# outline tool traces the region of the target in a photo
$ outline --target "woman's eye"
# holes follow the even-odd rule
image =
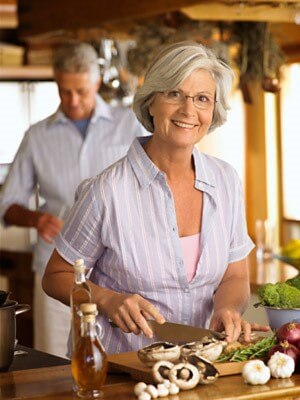
[[[180,96],[180,92],[173,90],[175,91],[172,91],[168,92],[168,97],[171,98],[179,98]]]
[[[197,101],[202,103],[209,102],[210,100],[207,96],[203,95],[199,95],[197,98]]]

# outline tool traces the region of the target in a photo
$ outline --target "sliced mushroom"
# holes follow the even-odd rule
[[[197,386],[199,379],[200,375],[198,369],[193,365],[189,363],[179,363],[172,368],[169,375],[169,378],[171,382],[176,384],[181,390],[188,390],[193,388]]]
[[[187,355],[191,354],[196,353],[212,362],[216,361],[221,354],[223,350],[224,345],[222,341],[212,338],[205,337],[200,341],[194,342],[181,346],[181,360],[185,360]]]
[[[211,343],[207,345],[204,345],[203,348],[198,350],[197,353],[198,354],[202,357],[212,362],[216,361],[221,354],[223,350],[223,346],[221,342],[217,342],[219,343]]]
[[[203,348],[203,344],[202,341],[194,341],[196,342],[187,343],[181,346],[181,358],[184,360],[185,355],[196,352],[198,350]]]
[[[162,360],[155,363],[152,368],[152,372],[153,378],[156,383],[164,383],[166,379],[167,380],[169,379],[169,375],[170,371],[174,365],[173,363],[169,361]]]
[[[137,351],[138,356],[141,361],[148,366],[152,366],[158,361],[164,360],[165,361],[175,362],[179,360],[180,356],[180,347],[171,343],[165,342],[156,342]]]
[[[218,371],[211,362],[195,353],[192,354],[188,355],[187,354],[186,361],[189,363],[193,365],[198,369],[199,373],[199,383],[204,384],[209,384],[215,382],[219,375]]]

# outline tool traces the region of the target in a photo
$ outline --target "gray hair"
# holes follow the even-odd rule
[[[179,86],[191,73],[197,69],[208,70],[216,83],[216,101],[212,121],[208,133],[225,123],[227,116],[227,112],[230,108],[228,100],[232,85],[234,76],[232,69],[227,64],[216,58],[215,54],[205,46],[192,41],[185,41],[173,44],[162,48],[153,59],[146,72],[143,85],[138,88],[134,98],[133,109],[138,119],[146,129],[150,132],[154,131],[153,119],[149,112],[149,106],[153,100],[156,93],[173,89]]]
[[[72,43],[59,48],[54,55],[53,66],[54,70],[54,74],[61,72],[69,72],[73,73],[82,72],[89,72],[92,83],[96,83],[100,78],[100,70],[98,60],[98,56],[96,51],[90,44],[86,43]]]

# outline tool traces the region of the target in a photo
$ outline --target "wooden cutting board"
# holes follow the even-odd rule
[[[153,383],[151,368],[144,365],[139,359],[136,352],[125,352],[127,353],[112,354],[108,356],[108,367],[111,372],[116,371],[129,373],[134,380],[143,381],[149,383]],[[247,361],[243,362],[238,362],[216,363],[214,364],[221,376],[240,374],[242,370],[243,366]]]

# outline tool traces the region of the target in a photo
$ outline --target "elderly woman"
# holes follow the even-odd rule
[[[108,353],[135,350],[149,343],[153,334],[146,320],[150,318],[160,323],[167,321],[187,324],[226,332],[228,342],[236,340],[243,330],[249,341],[251,325],[241,318],[249,299],[249,282],[246,257],[254,246],[247,233],[241,183],[234,169],[225,162],[197,151],[195,145],[208,133],[225,122],[233,74],[229,66],[218,60],[208,48],[193,42],[181,42],[167,47],[158,53],[147,70],[143,86],[136,93],[133,107],[138,119],[154,135],[135,140],[126,156],[95,178],[84,182],[77,192],[77,199],[70,216],[56,242],[56,248],[48,264],[43,281],[44,291],[68,305],[70,289],[73,283],[73,264],[76,258],[82,258],[91,270],[90,278],[93,300],[97,304],[104,333],[102,341]],[[113,321],[120,329],[110,328],[109,319]]]

